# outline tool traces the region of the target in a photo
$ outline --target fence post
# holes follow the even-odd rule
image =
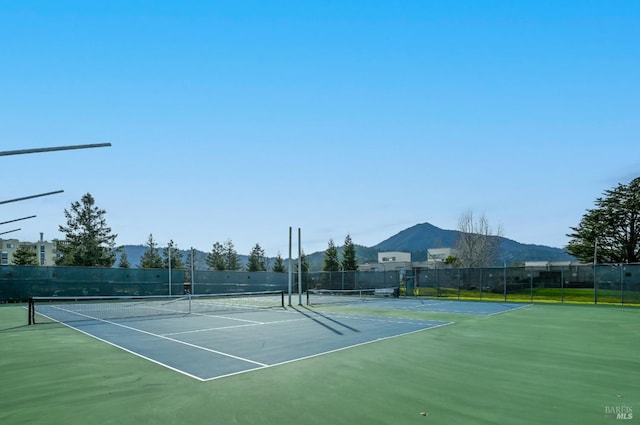
[[[597,283],[596,276],[597,266],[594,261],[593,271],[593,275],[594,291],[594,304],[597,304],[598,302],[598,298]]]
[[[565,303],[564,302],[564,271],[565,270],[561,269],[561,304]]]
[[[503,270],[504,284],[504,301],[506,304],[507,300],[507,272],[506,263],[505,261]]]

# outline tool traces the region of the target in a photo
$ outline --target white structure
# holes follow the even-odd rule
[[[388,251],[384,252],[378,252],[378,263],[385,263],[406,262],[411,262],[411,252],[394,251]]]
[[[362,264],[358,267],[360,271],[381,271],[398,270],[402,271],[409,270],[416,268],[439,268],[448,267],[444,263],[449,256],[457,257],[457,251],[453,248],[433,248],[427,250],[427,261],[412,262],[411,253],[403,251],[384,251],[378,253],[378,261],[374,264]]]
[[[457,257],[457,250],[453,248],[434,248],[430,249],[427,249],[427,262],[443,262],[449,257]]]
[[[358,270],[361,271],[377,271],[381,272],[395,270],[403,271],[412,269],[411,252],[395,251],[378,252],[378,263],[370,264],[367,263],[359,265]]]

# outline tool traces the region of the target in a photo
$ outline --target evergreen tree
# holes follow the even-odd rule
[[[240,270],[242,266],[239,258],[234,246],[233,242],[229,238],[224,245],[224,251],[225,269],[228,270],[235,271]]]
[[[272,271],[275,272],[279,273],[283,273],[287,271],[280,253],[278,252],[273,265],[272,267]]]
[[[15,265],[30,265],[37,266],[38,264],[37,252],[33,245],[25,244],[20,244],[16,250],[13,256],[12,263]]]
[[[250,253],[246,267],[247,271],[251,272],[260,271],[267,271],[267,261],[264,250],[257,242],[256,244]]]
[[[129,262],[128,257],[125,251],[123,250],[122,250],[119,263],[119,268],[129,268],[131,267]]]
[[[59,244],[58,249],[61,256],[56,262],[57,265],[68,266],[111,267],[115,262],[116,256],[114,250],[116,235],[111,233],[111,228],[107,226],[104,216],[106,211],[95,206],[95,201],[91,194],[87,193],[82,197],[80,202],[73,202],[70,210],[63,210],[67,222],[66,226],[59,225],[59,231],[65,235],[65,242]]]
[[[350,235],[347,235],[345,239],[342,255],[342,269],[346,271],[355,271],[358,269],[358,265],[356,257],[356,248],[352,241]]]
[[[171,258],[171,269],[174,270],[184,269],[184,264],[182,254],[173,240],[170,240],[167,247],[163,250],[162,254],[163,260],[163,267],[167,269],[169,268],[169,255]]]
[[[577,227],[571,227],[572,233],[566,235],[571,239],[566,249],[572,255],[584,262],[593,262],[595,253],[597,262],[608,263],[635,263],[640,262],[640,177],[637,177],[627,185],[619,184],[616,188],[604,191],[604,197],[595,199],[596,208],[588,210]]]
[[[328,243],[328,247],[324,254],[323,267],[323,271],[340,271],[340,262],[338,258],[338,252],[336,246],[331,238]]]
[[[157,244],[154,240],[151,233],[146,244],[147,248],[141,257],[139,267],[142,268],[163,268],[163,260],[159,252]]]
[[[214,242],[211,253],[208,253],[206,259],[205,257],[205,262],[210,270],[214,270],[221,271],[226,269],[225,256],[225,250],[224,245],[218,242]]]
[[[302,267],[302,272],[305,273],[309,272],[310,265],[308,259],[305,254],[304,251],[301,251],[300,260],[301,261],[295,260],[295,265],[294,269],[295,273],[297,273],[299,269],[298,264],[301,263]]]

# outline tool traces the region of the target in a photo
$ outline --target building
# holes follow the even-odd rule
[[[369,264],[370,263],[360,264],[358,268],[359,271],[387,271],[396,270],[403,271],[412,268],[411,256],[411,252],[395,251],[378,252],[378,258],[377,263]]]
[[[450,257],[457,257],[457,250],[453,248],[432,248],[427,250],[427,263],[443,263]]]
[[[383,251],[378,253],[377,263],[371,264],[367,263],[359,265],[359,271],[384,271],[397,270],[401,271],[410,270],[417,268],[442,268],[447,267],[444,262],[450,257],[454,257],[458,254],[454,248],[433,248],[427,250],[427,261],[412,262],[411,252],[399,251]]]
[[[13,265],[13,257],[15,253],[20,246],[29,245],[37,253],[38,265],[43,266],[53,266],[58,256],[57,245],[58,241],[48,242],[43,239],[43,235],[41,232],[40,236],[40,240],[36,242],[22,242],[17,239],[0,239],[0,265]]]

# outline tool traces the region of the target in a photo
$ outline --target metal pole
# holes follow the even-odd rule
[[[55,194],[63,193],[65,191],[63,190],[57,190],[59,191],[54,191],[40,194],[34,195],[18,198],[2,201],[0,201],[0,204],[4,204],[9,203],[26,200]]]
[[[530,302],[533,302],[533,271],[531,270],[529,271],[530,283]]]
[[[564,301],[564,271],[565,270],[561,269],[561,302],[563,305]]]
[[[621,296],[621,305],[624,305],[624,271],[625,267],[620,264],[620,276]]]
[[[596,274],[597,262],[597,247],[598,241],[596,236],[594,246],[594,255],[593,270],[594,290],[594,304],[597,304],[598,299],[597,288]]]
[[[190,294],[194,294],[195,292],[195,275],[194,277],[195,271],[195,251],[193,247],[191,249],[191,287]]]
[[[298,265],[299,263],[298,270],[298,285],[299,301],[299,305],[302,305],[302,258],[301,235],[301,230],[302,229],[298,228]]]
[[[52,147],[44,148],[28,149],[8,151],[4,151],[0,152],[0,156],[4,156],[24,154],[38,153],[56,151],[67,150],[80,149],[91,148],[106,147],[110,147],[112,143],[101,143],[97,144],[89,144],[66,146]]]
[[[292,228],[290,225],[289,230],[289,246],[288,269],[288,305],[291,306],[292,284],[293,273],[292,264]]]
[[[25,217],[16,219],[3,222],[0,222],[0,225],[2,225],[18,221],[34,218],[37,216],[33,215],[31,216]]]
[[[172,285],[171,266],[171,244],[169,244],[168,249],[168,268],[169,276],[168,280],[169,284],[169,296],[173,295],[172,294]]]
[[[507,272],[506,261],[504,261],[504,301],[506,304],[507,300]]]

